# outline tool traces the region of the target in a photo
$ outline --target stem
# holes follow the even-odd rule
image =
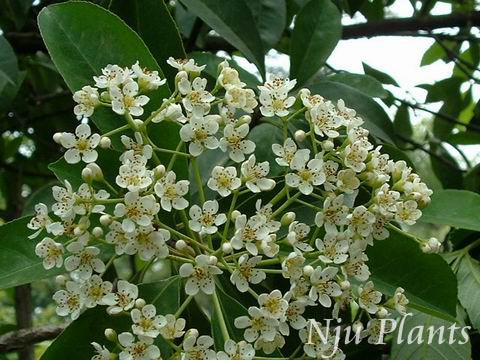
[[[176,153],[174,153],[172,157],[171,158],[166,171],[168,172],[169,171],[172,169],[175,162],[178,154]],[[183,146],[183,142],[180,140],[174,152],[180,152],[181,147]]]
[[[161,222],[159,222],[159,225],[165,229],[169,231],[173,234],[207,251],[208,252],[210,252],[213,251],[204,245],[198,242],[192,238],[180,232],[165,224]]]
[[[286,196],[287,192],[287,188],[285,185],[284,187],[275,197],[271,199],[269,203],[273,206],[274,205],[284,197]]]
[[[212,297],[216,313],[219,320],[220,324],[221,331],[224,338],[224,340],[226,340],[230,339],[230,338],[226,324],[222,310],[216,291],[212,294]]]
[[[191,163],[194,171],[195,177],[197,184],[199,196],[202,203],[202,205],[205,201],[205,195],[203,187],[203,184],[199,167],[197,161],[198,160],[194,157],[191,158]]]
[[[280,213],[294,202],[301,194],[302,193],[298,192],[296,194],[292,196],[286,201],[276,210],[272,213],[271,217],[274,218]]]
[[[238,190],[236,190],[233,194],[233,196],[229,210],[227,216],[227,220],[224,229],[223,234],[223,238],[227,238],[229,227],[231,220],[231,215],[235,208],[236,203],[238,196]]]
[[[124,125],[118,128],[105,133],[105,134],[101,135],[104,137],[108,137],[118,133],[121,132],[128,130],[130,127],[130,125]]]
[[[193,298],[193,296],[191,295],[189,295],[182,304],[179,308],[175,313],[174,315],[176,319],[178,319],[180,315],[181,315]]]

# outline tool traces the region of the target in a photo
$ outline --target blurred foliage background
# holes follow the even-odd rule
[[[326,63],[313,74],[305,73],[309,59],[293,59],[296,48],[291,42],[304,46],[291,25],[308,0],[232,0],[232,6],[237,6],[239,2],[246,3],[260,35],[259,51],[269,59],[277,59],[284,54],[292,56],[291,70],[305,85],[324,80],[334,84],[327,96],[347,97],[349,106],[372,112],[371,99],[391,116],[392,136],[396,146],[384,149],[398,157],[407,157],[432,189],[463,189],[480,192],[480,167],[475,146],[466,149],[465,145],[480,144],[479,63],[480,59],[479,36],[480,13],[475,0],[331,0],[343,16],[342,39],[349,39],[390,35],[392,42],[398,41],[399,37],[429,37],[433,44],[424,54],[421,63],[426,66],[438,61],[453,64],[450,76],[419,86],[428,92],[424,104],[403,94],[392,74],[383,73],[365,64],[363,74],[353,74],[335,69]],[[50,186],[57,180],[47,167],[62,155],[59,148],[51,139],[56,131],[72,131],[77,123],[72,113],[73,103],[70,92],[48,55],[37,25],[37,15],[44,6],[63,1],[46,0],[0,0],[0,221],[5,222],[33,212],[33,204],[50,197]],[[179,28],[187,55],[214,66],[219,61],[215,56],[199,53],[205,51],[233,59],[251,73],[252,82],[257,81],[263,72],[260,65],[256,67],[246,59],[244,54],[209,26],[208,16],[193,11],[198,3],[216,4],[216,0],[165,1]],[[53,279],[0,291],[0,335],[18,328],[60,323],[50,299],[55,287]],[[154,37],[145,38],[135,24],[135,16],[156,25],[161,33],[161,22],[155,24],[155,14],[146,12],[134,14],[128,11],[129,6],[138,2],[147,7],[163,0],[97,0],[93,2],[116,13],[138,32],[154,53],[157,47],[167,46]],[[0,354],[0,359],[31,359],[39,357],[46,344],[42,343],[19,353]],[[419,225],[415,230],[423,235],[445,237],[449,228]],[[398,1],[409,3],[414,12],[412,17],[400,18],[390,9]],[[288,65],[277,61],[275,67],[267,66],[266,73],[287,73]],[[431,15],[437,3],[449,4],[450,14]],[[327,59],[336,43],[324,44],[318,56]],[[472,346],[479,348],[478,332],[472,335]],[[170,50],[172,56],[181,57],[175,48]],[[319,17],[318,21],[328,23],[328,17]]]

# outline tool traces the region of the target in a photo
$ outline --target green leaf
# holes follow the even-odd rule
[[[368,75],[350,73],[346,72],[342,72],[326,78],[330,81],[338,82],[343,83],[362,92],[366,95],[373,97],[385,98],[388,94],[380,82],[373,77]]]
[[[302,9],[296,18],[293,32],[291,38],[291,46],[290,53],[291,59],[290,76],[297,79],[299,85],[303,84],[316,73],[325,62],[335,47],[341,36],[341,15],[335,5],[329,0],[311,0]]]
[[[18,89],[19,72],[18,69],[17,58],[12,48],[6,39],[2,36],[0,36],[0,111],[3,111],[10,103],[13,99]]]
[[[178,28],[171,15],[164,1],[152,0],[113,0],[110,10],[120,16],[143,40],[169,80],[169,84],[173,89],[174,83],[174,78],[176,74],[176,70],[169,66],[166,61],[169,57],[180,58],[186,58],[185,52],[179,32]]]
[[[272,144],[276,143],[280,144],[284,143],[282,130],[276,126],[267,123],[263,123],[252,128],[248,136],[248,138],[256,144],[255,154],[257,162],[269,161],[270,169],[269,176],[277,176],[283,173],[284,169],[277,164],[275,160],[275,156],[272,150]]]
[[[480,231],[480,195],[476,193],[464,190],[457,190],[449,189],[435,192],[432,196],[432,200],[429,206],[425,208],[422,212],[421,222],[434,224],[447,225],[458,228]]]
[[[367,263],[372,274],[371,279],[379,290],[388,295],[393,295],[397,287],[403,287],[410,302],[408,307],[439,317],[452,320],[456,315],[456,302],[457,288],[455,276],[448,265],[438,254],[426,254],[421,251],[417,242],[390,229],[390,236],[387,240],[376,241],[374,246],[367,248],[367,254],[369,259]]]
[[[286,26],[286,16],[287,9],[285,0],[259,0],[255,1],[246,1],[246,4],[249,6],[256,23],[263,45],[264,52],[266,52],[277,44],[281,37]]]
[[[389,75],[385,73],[373,68],[365,63],[362,63],[365,74],[371,76],[375,78],[383,84],[388,84],[393,85],[398,87],[399,86],[397,82]]]
[[[448,59],[446,51],[440,46],[438,42],[434,42],[427,50],[424,54],[421,60],[420,66],[424,66],[432,64],[439,60]],[[452,50],[457,47],[457,42],[442,41],[443,45],[448,48]]]
[[[399,106],[395,115],[393,123],[393,126],[397,134],[401,135],[409,139],[413,133],[412,124],[411,126],[410,118],[409,109],[407,105],[403,104]]]
[[[181,0],[186,6],[228,42],[242,52],[246,58],[253,62],[258,68],[262,74],[265,72],[263,49],[262,42],[258,31],[256,27],[251,25],[255,24],[255,20],[250,9],[243,0],[231,0],[227,1],[221,0]]]
[[[397,330],[393,335],[393,341],[390,360],[434,360],[443,359],[447,360],[454,359],[471,359],[471,348],[470,341],[467,340],[465,344],[458,344],[464,341],[463,333],[458,329],[459,323],[456,330],[451,332],[455,340],[454,344],[449,344],[450,329],[448,329],[454,322],[444,320],[421,313],[414,312],[412,317],[406,318],[401,337],[402,343],[398,344],[399,331]],[[430,333],[429,328],[433,327],[432,331],[439,329],[442,325],[444,328],[443,342],[441,345],[439,339],[440,330],[433,336],[433,340],[431,344],[427,342]],[[407,341],[409,333],[413,333],[411,336],[413,340],[419,332],[422,328],[422,343],[414,342],[408,345]]]
[[[381,106],[368,96],[353,88],[343,84],[327,81],[323,81],[307,86],[315,93],[317,93],[333,101],[340,99],[344,99],[346,106],[355,109],[365,122],[364,126],[370,131],[372,135],[388,143],[394,143],[393,139],[395,135],[392,123],[387,115]]]
[[[35,248],[37,241],[27,238],[34,232],[26,227],[31,217],[27,216],[0,226],[0,289],[8,288],[28,283],[53,276],[62,273],[63,269],[44,270],[42,263],[42,259],[35,255]]]
[[[94,354],[93,348],[90,342],[97,342],[111,347],[113,343],[109,343],[105,338],[104,333],[105,328],[113,328],[119,333],[130,330],[131,320],[128,316],[111,316],[106,313],[106,307],[98,306],[97,307],[86,311],[76,320],[67,327],[47,349],[40,360],[53,360],[62,359],[68,357],[69,360],[82,360],[91,358]],[[177,276],[165,280],[148,284],[139,285],[139,295],[148,302],[155,305],[159,314],[174,313],[179,306],[180,278]],[[169,346],[162,340],[157,344],[161,349],[162,357],[167,359],[170,352],[162,345]]]
[[[461,261],[457,274],[458,290],[458,295],[460,302],[467,312],[473,327],[480,330],[480,262],[474,259],[468,254],[466,254]]]

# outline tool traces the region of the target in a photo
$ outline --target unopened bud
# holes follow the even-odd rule
[[[239,126],[243,124],[250,124],[252,120],[251,116],[247,115],[242,115],[238,120],[236,124],[236,126]]]
[[[100,147],[104,149],[107,149],[111,147],[111,141],[109,137],[102,137],[100,140]]]
[[[431,250],[431,252],[436,253],[438,253],[440,250],[441,244],[437,238],[433,237],[432,237],[428,240],[428,244]]]
[[[155,178],[159,179],[163,177],[166,171],[166,169],[164,165],[159,165],[154,168],[154,174]]]
[[[284,214],[281,219],[281,225],[284,226],[288,226],[295,220],[296,216],[297,215],[293,212],[288,212]]]
[[[92,172],[93,180],[96,181],[103,181],[104,178],[103,173],[100,167],[95,163],[90,163],[86,165],[86,168],[90,169]]]
[[[212,265],[216,265],[218,261],[217,257],[212,255],[213,256],[210,256],[209,260],[209,264]]]
[[[376,314],[378,318],[386,318],[389,314],[389,313],[385,307],[381,306],[380,306]]]
[[[314,268],[310,265],[306,265],[305,267],[304,265],[303,271],[304,275],[308,277],[312,275],[314,271]]]
[[[179,240],[175,243],[175,247],[178,251],[182,252],[188,247],[187,243],[183,240]]]
[[[352,324],[352,329],[355,334],[356,334],[363,331],[364,327],[362,323],[363,322],[357,321]]]
[[[105,328],[104,334],[106,339],[112,342],[116,342],[117,340],[117,334],[115,330],[111,328],[107,328],[106,330]]]
[[[94,227],[92,230],[92,235],[96,238],[100,238],[103,234],[103,229],[100,227]]]
[[[105,214],[103,215],[101,215],[99,220],[101,225],[105,226],[109,226],[112,222],[112,218],[111,215]]]
[[[143,127],[144,126],[144,122],[142,120],[138,119],[134,119],[134,122],[135,124],[139,129]]]
[[[343,281],[339,284],[342,290],[347,290],[349,289],[351,285],[349,281],[347,280],[345,280]]]
[[[65,275],[58,275],[57,277],[56,275],[55,282],[60,286],[65,286],[66,283],[68,279],[67,278]]]
[[[300,142],[304,141],[306,137],[306,135],[305,131],[301,130],[297,130],[294,135],[295,140],[299,141]]]
[[[241,215],[240,211],[236,210],[234,210],[233,212],[232,210],[231,216],[231,220],[235,221],[237,218],[237,217]]]
[[[330,140],[327,140],[323,141],[321,145],[322,145],[322,149],[325,151],[331,151],[334,147],[334,143]]]
[[[57,144],[61,144],[61,142],[63,134],[59,132],[58,132],[53,135],[53,139]]]
[[[140,298],[139,298],[135,300],[135,306],[137,309],[141,309],[146,305],[146,301],[144,299]]]
[[[225,254],[230,254],[233,250],[233,249],[232,245],[228,242],[227,243],[223,243],[222,246],[222,252]]]
[[[82,178],[85,182],[90,183],[93,179],[93,173],[89,168],[85,167],[82,171],[81,174]]]

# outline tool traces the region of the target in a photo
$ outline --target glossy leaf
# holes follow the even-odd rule
[[[480,329],[480,262],[472,258],[470,255],[466,254],[461,261],[457,274],[458,288],[458,295],[460,302],[467,312],[474,328]]]
[[[286,25],[286,15],[287,9],[285,0],[258,0],[254,1],[246,1],[246,4],[249,6],[256,23],[263,45],[264,50],[265,52],[276,45],[282,35]]]
[[[371,76],[375,78],[383,84],[388,84],[396,86],[399,86],[397,82],[389,75],[372,67],[365,63],[362,63],[365,74]]]
[[[296,78],[299,85],[303,84],[317,72],[325,62],[335,47],[341,36],[341,16],[335,5],[329,0],[312,0],[304,6],[296,17],[294,29],[291,38],[291,45],[290,54],[291,58],[290,73],[290,78]]]
[[[249,139],[255,142],[256,148],[254,153],[258,164],[258,162],[268,161],[270,165],[270,171],[269,176],[277,176],[284,172],[284,169],[277,164],[275,160],[275,155],[272,150],[272,144],[276,143],[279,144],[283,144],[283,134],[281,129],[273,125],[267,123],[263,123],[252,128],[249,134]]]
[[[410,303],[410,307],[435,316],[447,319],[454,319],[456,315],[456,304],[457,286],[455,276],[448,265],[438,254],[426,254],[421,251],[417,242],[390,229],[390,237],[382,241],[376,241],[374,246],[368,248],[367,253],[369,260],[368,265],[372,274],[371,279],[379,290],[388,295],[392,296],[398,286],[404,288]]]
[[[403,104],[399,106],[395,115],[393,123],[393,126],[397,134],[407,138],[410,138],[413,132],[412,126],[410,121],[410,117],[408,105]]]
[[[232,0],[228,1],[218,0],[181,0],[186,6],[228,42],[242,52],[246,58],[253,62],[257,66],[261,73],[265,72],[264,63],[263,48],[261,39],[258,31],[256,27],[251,25],[256,24],[250,9],[243,0]]]
[[[18,69],[17,58],[12,48],[6,39],[0,35],[0,111],[3,111],[10,103],[13,99],[18,88],[19,73]]]
[[[373,77],[368,75],[357,74],[345,72],[342,72],[326,78],[330,81],[339,82],[347,85],[360,91],[366,95],[373,97],[385,98],[388,94],[380,82]]]

